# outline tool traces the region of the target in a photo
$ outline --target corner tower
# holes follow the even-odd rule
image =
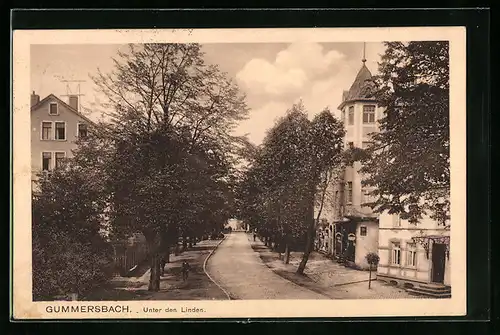
[[[339,194],[335,196],[338,210],[336,215],[334,251],[336,256],[341,257],[349,264],[355,267],[366,268],[367,264],[364,258],[368,252],[378,252],[378,218],[366,204],[371,201],[367,193],[371,190],[362,186],[361,182],[363,178],[359,171],[362,165],[357,161],[351,166],[346,167],[341,176],[341,181],[337,187]],[[346,133],[344,139],[344,148],[354,147],[365,148],[371,144],[371,133],[379,131],[377,122],[382,113],[375,99],[371,97],[372,83],[372,75],[366,64],[365,50],[367,45],[363,44],[363,52],[362,65],[349,89],[343,92],[342,103],[338,106]]]

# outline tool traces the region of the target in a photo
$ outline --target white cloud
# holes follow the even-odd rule
[[[241,123],[236,130],[237,134],[249,133],[249,139],[256,144],[260,144],[264,138],[267,130],[273,126],[276,119],[281,116],[295,103],[302,99],[311,119],[327,106],[336,117],[340,117],[340,112],[337,108],[341,103],[343,91],[349,89],[362,65],[361,57],[348,59],[342,52],[335,50],[325,51],[320,44],[291,44],[288,48],[277,53],[274,62],[258,58],[250,59],[236,76],[238,82],[248,96],[247,100],[251,109],[250,119]],[[383,52],[383,45],[374,45],[367,49],[367,67],[375,74],[379,58],[378,54]]]
[[[292,96],[306,89],[310,82],[319,76],[323,76],[329,73],[335,65],[345,58],[343,54],[335,50],[330,51],[325,53],[322,46],[316,43],[304,44],[292,44],[286,49],[279,52],[276,57],[273,63],[263,59],[255,58],[246,63],[242,70],[237,73],[236,77],[239,83],[249,92],[256,95],[267,95],[277,97]]]
[[[352,82],[358,70],[358,63],[351,67],[345,64],[339,67],[338,71],[331,75],[308,83],[307,87],[286,99],[270,98],[259,107],[251,108],[250,118],[240,124],[236,131],[237,134],[241,134],[249,133],[249,139],[256,144],[260,144],[264,138],[267,130],[273,127],[275,120],[286,113],[286,112],[292,105],[302,99],[310,120],[327,106],[336,117],[340,117],[340,112],[337,108],[341,102],[342,94],[343,90],[348,89]]]
[[[323,74],[326,72],[338,62],[344,59],[345,55],[336,50],[332,50],[326,53],[323,52],[323,47],[319,44],[314,43],[306,44],[297,43],[295,44],[291,44],[286,50],[280,51],[276,57],[275,65],[280,68],[301,68],[313,77],[319,75]]]

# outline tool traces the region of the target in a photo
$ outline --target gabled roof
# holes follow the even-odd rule
[[[71,106],[53,94],[51,94],[46,97],[33,106],[32,106],[30,110],[32,112],[37,109],[46,102],[51,99],[55,100],[60,104],[83,119],[89,123],[95,126],[95,122],[91,120],[87,117]]]
[[[372,78],[372,74],[363,62],[363,64],[349,90],[343,92],[343,100],[339,108],[340,110],[346,102],[351,101],[358,100],[371,99],[367,95],[368,91],[366,90],[370,85],[370,81]]]

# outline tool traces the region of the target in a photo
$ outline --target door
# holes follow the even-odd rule
[[[441,244],[433,243],[432,250],[432,282],[439,283],[443,283],[444,280],[445,262],[446,244]]]
[[[342,235],[341,233],[337,233],[336,235],[335,244],[335,256],[340,256],[342,252]]]

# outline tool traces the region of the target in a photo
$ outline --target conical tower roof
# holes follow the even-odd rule
[[[350,88],[346,97],[346,101],[349,100],[353,100],[366,98],[366,92],[364,92],[364,88],[369,85],[369,81],[372,77],[371,73],[364,63],[363,64]]]

